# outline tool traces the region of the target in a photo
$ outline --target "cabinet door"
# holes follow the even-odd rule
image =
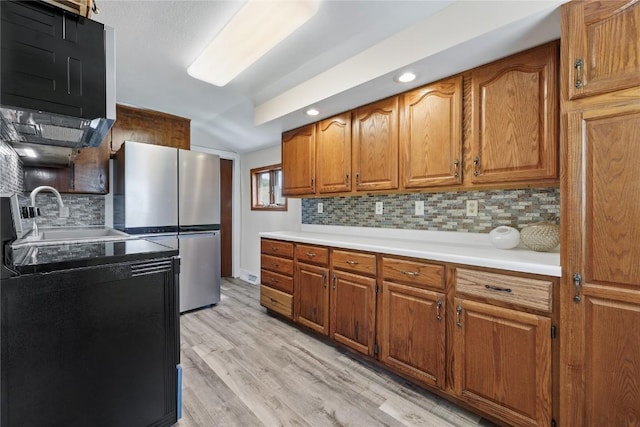
[[[89,119],[106,116],[106,68],[104,45],[104,28],[103,24],[71,14],[41,2],[15,2],[3,1],[0,9],[2,17],[2,75],[1,104]]]
[[[339,271],[333,271],[332,276],[330,336],[336,341],[362,353],[372,356],[374,344],[375,292],[376,279]]]
[[[460,184],[462,180],[461,166],[462,156],[462,77],[458,77],[430,85],[401,95],[400,125],[401,167],[404,188],[417,188],[435,186]]]
[[[604,105],[588,110],[568,113],[568,185],[562,188],[567,198],[562,215],[571,215],[572,221],[567,221],[566,238],[563,242],[563,269],[567,272],[561,290],[562,330],[568,338],[561,347],[561,419],[574,421],[576,425],[590,426],[611,425],[631,425],[630,420],[640,419],[640,265],[640,222],[637,217],[640,204],[640,170],[636,164],[640,154],[640,87],[627,105],[610,106]]]
[[[472,118],[471,155],[473,174],[470,180],[474,183],[495,183],[552,179],[558,179],[558,88],[557,84],[558,62],[557,44],[553,43],[490,64],[472,71]]]
[[[564,61],[562,78],[566,85],[569,99],[613,91],[640,85],[640,62],[638,58],[640,54],[640,4],[634,0],[613,0],[609,1],[571,2],[562,7],[562,56]]]
[[[282,153],[283,187],[282,191],[284,196],[291,196],[311,194],[315,194],[315,168],[316,140],[315,123],[295,130],[287,132],[282,135]]]
[[[435,387],[444,388],[445,366],[445,294],[398,284],[391,282],[384,282],[382,289],[382,318],[379,323],[380,333],[380,360],[391,367]]]
[[[319,193],[347,192],[351,190],[351,113],[345,113],[339,116],[324,120],[318,123],[317,132],[317,184]]]
[[[353,168],[356,179],[356,190],[361,191],[392,189],[398,188],[398,97],[393,97],[356,109],[353,114]]]
[[[99,147],[80,149],[73,164],[66,168],[24,167],[24,179],[25,191],[30,191],[41,185],[49,185],[57,189],[62,193],[105,194],[109,193],[109,138],[107,137]]]
[[[551,422],[551,341],[550,332],[551,322],[549,318],[490,305],[456,298],[456,324],[454,336],[455,366],[455,389],[457,394],[467,402],[482,410],[496,415],[514,425],[523,426],[549,426]]]
[[[294,305],[295,309],[294,320],[299,323],[325,335],[329,335],[329,289],[328,285],[329,277],[329,272],[328,268],[315,266],[302,263],[298,263],[296,269],[294,297]]]

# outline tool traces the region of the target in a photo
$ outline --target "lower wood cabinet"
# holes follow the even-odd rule
[[[460,398],[487,413],[492,414],[516,426],[550,426],[552,421],[551,382],[551,318],[459,298],[455,298],[456,317],[454,339],[454,364],[455,392]]]
[[[334,270],[332,274],[331,311],[330,335],[334,340],[366,355],[373,356],[375,343],[374,330],[375,324],[376,280],[370,277],[338,270]]]
[[[383,285],[381,296],[381,318],[378,324],[380,339],[379,346],[380,360],[387,365],[403,373],[434,387],[445,388],[445,306],[446,296],[442,293],[385,281]]]
[[[558,278],[455,265],[442,262],[264,239],[262,243],[262,271],[261,306],[293,319],[297,323],[357,352],[377,360],[392,371],[475,409],[481,413],[507,425],[518,426],[552,426],[560,409],[553,400],[559,350],[553,338],[558,314],[554,312]]]

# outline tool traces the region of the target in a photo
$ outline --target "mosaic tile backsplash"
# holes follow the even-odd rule
[[[89,195],[61,194],[64,205],[69,207],[69,217],[65,218],[59,217],[59,211],[56,197],[52,193],[42,191],[36,197],[36,205],[41,209],[41,215],[36,220],[38,226],[52,227],[53,226],[80,226],[101,225],[105,225],[105,198],[101,195]]]
[[[426,230],[486,233],[500,225],[507,225],[520,229],[530,223],[559,217],[560,207],[560,192],[558,188],[542,188],[541,189],[491,190],[459,192],[396,194],[387,195],[369,194],[361,196],[315,198],[302,200],[302,224],[308,224]],[[478,200],[478,216],[474,217],[466,216],[466,200]],[[415,216],[415,201],[424,201],[425,211],[423,216]],[[375,204],[379,201],[383,202],[383,215],[375,215]],[[323,213],[317,213],[317,205],[323,203]]]
[[[23,181],[22,164],[19,157],[9,145],[3,141],[0,141],[0,193],[8,193],[10,194],[22,191],[23,187]]]

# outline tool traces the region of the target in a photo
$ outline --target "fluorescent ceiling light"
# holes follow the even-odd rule
[[[17,147],[15,148],[14,148],[17,154],[21,157],[29,157],[34,158],[38,157],[36,153],[33,149],[29,148],[25,148]]]
[[[274,0],[249,0],[210,43],[196,60],[187,69],[188,74],[196,78],[217,86],[225,85],[293,32],[312,17],[317,12],[319,5],[319,0],[278,1]]]

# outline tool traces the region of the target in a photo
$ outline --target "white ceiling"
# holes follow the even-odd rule
[[[190,77],[185,71],[206,45],[242,5],[242,1],[160,1],[148,0],[136,1],[96,0],[101,13],[92,18],[116,29],[116,102],[165,112],[188,118],[192,120],[192,144],[235,152],[248,152],[280,143],[281,132],[447,76],[559,37],[560,27],[559,5],[567,0],[533,1],[469,1],[322,0],[317,14],[306,24],[226,86],[216,87]],[[403,86],[392,81],[398,70],[411,69],[420,77],[414,82]],[[322,111],[320,116],[311,119],[303,113],[311,105]]]

